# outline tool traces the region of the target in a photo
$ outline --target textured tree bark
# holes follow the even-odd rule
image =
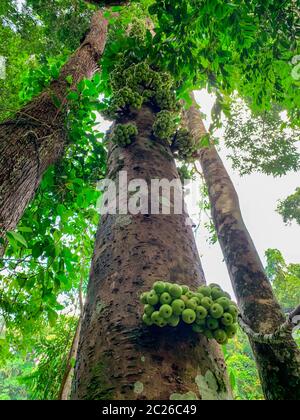
[[[61,157],[65,149],[67,140],[65,119],[67,112],[66,96],[70,87],[65,78],[70,75],[74,78],[71,88],[75,89],[78,82],[84,78],[90,78],[98,68],[98,62],[103,52],[106,43],[107,29],[107,21],[103,18],[102,13],[98,11],[93,15],[90,30],[82,44],[65,65],[62,69],[59,79],[51,83],[50,87],[19,111],[13,120],[9,120],[0,124],[0,238],[5,236],[6,231],[14,229],[28,204],[33,197],[43,175],[47,168]],[[63,105],[58,109],[53,98],[57,98]]]
[[[233,184],[214,146],[200,150],[199,156],[205,180],[207,184],[212,210],[212,215],[232,283],[243,318],[253,331],[265,334],[272,333],[285,321],[285,317],[274,295],[253,242],[243,220],[239,204],[239,200]],[[283,343],[269,345],[256,343],[249,337],[256,360],[265,397],[271,400],[300,400],[300,353],[293,339],[290,335]],[[197,106],[194,99],[194,105],[187,111],[186,115],[189,126],[194,136],[198,138],[206,132]]]
[[[97,234],[84,315],[71,399],[83,400],[116,399],[126,400],[131,399],[163,400],[174,399],[231,399],[224,361],[217,343],[194,333],[183,327],[176,329],[169,328],[144,327],[141,322],[142,306],[139,302],[141,292],[149,290],[156,279],[164,279],[172,282],[185,283],[193,287],[205,282],[191,227],[186,225],[187,214],[154,215],[149,210],[149,214],[127,215],[107,215],[102,217]],[[152,139],[152,128],[154,115],[151,109],[145,106],[133,117],[139,131],[136,142],[125,148],[113,147],[108,160],[108,178],[115,180],[120,170],[127,171],[128,181],[138,178],[146,181],[149,186],[150,180],[156,178],[177,179],[178,175],[173,157],[168,146]]]

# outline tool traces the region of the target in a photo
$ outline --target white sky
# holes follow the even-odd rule
[[[254,174],[241,177],[237,172],[233,171],[230,163],[226,158],[226,150],[222,141],[222,136],[218,133],[222,147],[221,157],[233,181],[239,197],[243,216],[247,227],[253,239],[260,256],[265,264],[264,252],[269,248],[276,248],[280,250],[287,262],[300,263],[300,248],[299,244],[300,232],[300,227],[295,223],[290,226],[285,225],[280,215],[275,212],[278,200],[285,198],[292,193],[298,187],[300,187],[300,180],[299,173],[291,173],[281,178],[275,178],[261,174]],[[233,294],[230,281],[219,244],[209,245],[207,241],[208,234],[202,223],[202,227],[198,231],[196,236],[199,252],[201,256],[203,266],[208,282],[218,283],[231,294]],[[196,93],[197,102],[201,105],[201,111],[209,116],[214,100],[213,96],[203,90]],[[210,124],[210,117],[208,117],[205,123],[208,128]],[[197,209],[191,209],[191,213],[197,213]]]

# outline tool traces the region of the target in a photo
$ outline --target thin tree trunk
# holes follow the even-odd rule
[[[82,316],[80,316],[78,322],[71,348],[68,358],[65,372],[62,381],[61,387],[59,393],[58,400],[69,400],[71,392],[72,382],[73,377],[74,373],[74,368],[72,363],[77,357],[79,342],[81,328],[82,322]]]
[[[90,78],[98,68],[98,62],[103,52],[106,43],[107,31],[107,22],[99,10],[92,18],[90,30],[82,44],[65,65],[57,81],[52,82],[49,88],[34,99],[18,112],[14,119],[6,121],[0,124],[0,238],[5,236],[6,232],[15,228],[29,202],[33,197],[44,173],[50,165],[55,163],[62,155],[66,146],[67,134],[65,119],[67,112],[66,96],[70,87],[65,78],[70,75],[73,80],[71,88],[75,89],[78,82],[84,78]],[[57,100],[62,104],[59,110],[55,104]]]
[[[171,282],[186,283],[194,288],[205,281],[192,230],[186,223],[187,214],[155,215],[149,211],[147,215],[107,215],[102,217],[97,235],[91,271],[74,379],[72,399],[82,400],[109,399],[149,399],[231,399],[223,356],[215,341],[209,341],[204,337],[191,332],[186,328],[168,328],[144,327],[141,322],[142,306],[138,301],[141,293],[150,289],[155,280],[164,279]],[[179,177],[168,145],[152,140],[153,111],[144,105],[134,118],[139,131],[136,142],[125,148],[112,147],[108,163],[108,178],[115,180],[120,170],[127,171],[128,181],[139,178],[145,180],[150,186],[150,180],[155,178],[172,180]]]
[[[212,216],[220,243],[240,309],[243,318],[253,331],[265,334],[274,332],[285,320],[284,314],[274,295],[256,249],[242,218],[238,197],[233,184],[214,146],[200,150],[200,160],[205,180],[207,184],[212,211]],[[293,338],[289,336],[282,344],[262,344],[255,342],[249,337],[255,357],[265,397],[271,400],[300,400],[300,353]],[[186,113],[189,126],[195,138],[200,138],[206,131],[194,98],[194,104]]]

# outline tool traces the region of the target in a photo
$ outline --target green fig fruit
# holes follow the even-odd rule
[[[170,304],[172,300],[172,299],[169,293],[167,292],[165,292],[161,294],[160,298],[160,302],[162,305],[165,304]]]
[[[219,288],[217,289],[222,290],[220,286],[220,285],[214,283],[210,283],[212,284],[209,284],[209,286],[211,289],[215,288]]]
[[[199,301],[200,304],[201,302],[201,301],[205,296],[202,294],[197,292],[195,295],[196,297]]]
[[[171,305],[173,312],[174,315],[181,315],[183,311],[185,308],[185,304],[183,300],[181,299],[175,299],[172,303]]]
[[[192,324],[196,319],[196,314],[194,310],[190,309],[185,309],[182,313],[182,318],[184,322],[188,324]]]
[[[207,316],[208,312],[207,312],[206,308],[205,308],[202,306],[197,306],[196,309],[196,315],[197,319],[204,320]]]
[[[155,292],[159,295],[163,293],[164,291],[165,293],[166,287],[166,286],[164,282],[162,281],[157,281],[153,284],[153,288]]]
[[[190,299],[196,295],[191,291],[189,291],[184,295],[189,299]]]
[[[237,331],[237,326],[238,325],[235,324],[225,327],[225,331],[228,337],[228,338],[232,338],[236,335]]]
[[[209,330],[215,330],[219,328],[219,323],[217,319],[209,317],[208,319],[207,317],[207,321],[206,323]]]
[[[151,317],[147,316],[149,315],[144,314],[142,318],[144,323],[148,326],[149,326],[153,325],[153,321],[152,321]]]
[[[224,297],[222,297],[218,299],[217,298],[216,303],[217,303],[222,306],[224,310],[228,310],[231,304],[231,302],[228,298]]]
[[[185,285],[181,286],[182,288],[182,293],[185,294],[189,291],[189,286]]]
[[[159,311],[154,311],[151,315],[151,320],[155,323],[160,317]]]
[[[160,316],[165,319],[167,319],[171,317],[172,315],[172,308],[171,306],[167,304],[164,304],[160,307],[159,312]]]
[[[173,327],[177,327],[180,321],[180,317],[176,315],[173,315],[168,319],[167,320],[168,325]]]
[[[198,305],[198,301],[194,300],[194,298],[190,299],[186,302],[186,308],[187,308],[191,309],[195,311]]]
[[[197,325],[199,324],[193,324],[192,326],[192,330],[197,333],[203,333],[205,331],[205,327],[203,326]]]
[[[197,314],[196,313],[196,318],[195,322],[197,325],[205,327],[206,325],[206,319],[201,319],[197,318]]]
[[[155,309],[152,305],[146,304],[144,307],[144,313],[148,316],[150,317],[155,310]]]
[[[180,296],[181,296],[183,292],[181,286],[177,285],[178,284],[174,284],[169,288],[169,292],[172,297],[176,299],[176,298],[180,298]]]
[[[159,302],[159,298],[157,294],[156,294],[154,290],[151,290],[148,294],[147,298],[147,302],[148,304],[153,306],[157,304]]]
[[[230,313],[235,321],[237,320],[238,314],[239,313],[237,308],[236,306],[231,304],[228,309],[228,311],[227,309],[228,313]]]
[[[179,298],[186,304],[187,301],[188,303],[189,298],[185,295],[183,295]]]
[[[161,317],[160,317],[156,320],[158,321],[153,322],[156,323],[154,324],[161,328],[167,325],[167,320]]]
[[[212,288],[211,291],[211,295],[212,299],[216,301],[218,299],[222,297],[223,297],[223,292],[218,288]]]
[[[148,295],[148,292],[145,292],[141,294],[140,297],[140,302],[144,304],[147,304],[148,303],[147,299]]]
[[[203,286],[199,287],[197,291],[202,294],[206,297],[211,297],[211,288],[207,286]]]
[[[201,306],[202,306],[206,309],[208,310],[213,304],[213,303],[212,299],[208,297],[204,297],[201,301]]]
[[[218,329],[213,332],[213,335],[216,341],[220,344],[225,344],[227,341],[227,335],[225,331],[220,329]]]
[[[224,313],[224,309],[223,308],[220,304],[216,303],[215,303],[210,307],[209,312],[210,314],[213,318],[218,319],[222,317]]]
[[[208,339],[212,339],[214,338],[213,335],[212,331],[208,330],[205,330],[203,334],[204,334],[204,336]]]
[[[224,313],[223,318],[222,316],[221,322],[224,326],[228,326],[233,325],[233,316],[229,313]]]

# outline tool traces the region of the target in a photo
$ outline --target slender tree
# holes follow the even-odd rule
[[[231,398],[224,359],[216,342],[189,331],[183,326],[179,328],[144,327],[141,320],[143,310],[139,300],[140,293],[150,290],[156,279],[164,279],[172,283],[186,284],[195,288],[205,281],[191,226],[186,223],[187,217],[185,211],[178,215],[174,210],[174,194],[170,198],[163,188],[159,203],[171,202],[171,214],[156,214],[150,204],[146,213],[107,214],[102,216],[97,234],[82,326],[72,394],[71,398],[80,400],[89,399],[148,399],[211,399],[222,400]],[[116,142],[116,132],[122,131],[117,144],[111,146],[108,161],[108,179],[116,181],[121,170],[126,173],[128,182],[138,179],[145,183],[150,191],[151,179],[163,179],[175,182],[179,177],[169,143],[165,140],[166,130],[157,138],[152,133],[159,109],[170,106],[170,90],[162,86],[159,94],[160,106],[154,104],[152,100],[155,93],[151,91],[160,77],[168,83],[167,75],[151,71],[145,66],[137,65],[123,73],[115,74],[114,85],[119,84],[119,89],[112,101],[124,104],[120,97],[123,92],[128,101],[144,94],[142,106],[126,107],[118,115],[112,138]],[[130,144],[120,148],[120,141],[124,142],[124,129],[135,125],[137,135]],[[118,198],[124,203],[123,189]],[[134,97],[129,87],[135,86]],[[129,204],[131,199],[138,200],[129,193]],[[143,196],[139,195],[139,200],[144,201]],[[132,75],[142,79],[138,81]],[[127,87],[122,88],[127,81]]]
[[[107,33],[107,21],[103,16],[101,11],[97,11],[92,18],[90,30],[79,48],[62,68],[59,78],[51,83],[48,89],[35,98],[16,114],[14,118],[0,124],[0,238],[4,238],[6,231],[15,229],[26,207],[34,195],[47,168],[62,156],[67,143],[67,131],[66,118],[68,109],[66,97],[70,88],[75,89],[78,82],[84,78],[90,78],[98,68],[98,62],[105,48]],[[70,87],[68,76],[72,82]]]
[[[200,151],[199,156],[205,180],[208,187],[209,196],[212,209],[212,215],[218,237],[243,319],[253,332],[265,334],[273,334],[285,321],[285,316],[273,293],[272,288],[264,270],[257,251],[243,220],[236,191],[233,184],[215,147],[211,146]],[[254,335],[250,333],[249,338],[255,357],[265,396],[267,399],[278,400],[300,399],[300,352],[290,333],[286,334],[280,342],[261,343],[253,339]],[[203,136],[206,132],[197,104],[193,97],[193,105],[186,113],[188,125],[195,139]]]

